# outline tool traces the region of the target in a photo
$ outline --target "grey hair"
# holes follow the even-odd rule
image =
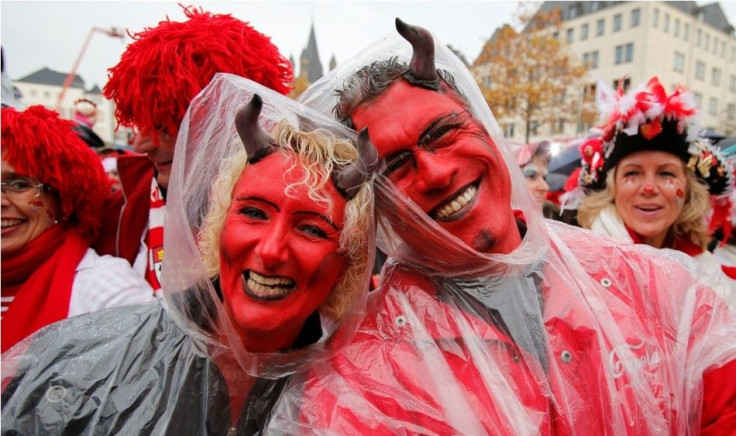
[[[383,93],[394,81],[400,78],[409,71],[408,65],[395,57],[379,60],[363,67],[344,81],[342,89],[334,91],[338,98],[338,102],[334,109],[335,116],[340,122],[349,127],[355,129],[355,125],[349,115],[358,107],[373,100]],[[467,104],[467,100],[456,84],[454,77],[449,71],[438,69],[437,73],[440,79]]]

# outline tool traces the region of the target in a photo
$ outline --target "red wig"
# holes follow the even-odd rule
[[[229,15],[213,14],[192,8],[183,8],[189,21],[183,22],[162,21],[155,28],[148,28],[131,36],[135,41],[129,45],[116,66],[109,69],[109,80],[104,89],[104,95],[116,103],[115,116],[122,126],[134,126],[147,135],[160,130],[175,135],[191,101],[211,80],[216,72],[230,73],[250,79],[283,94],[288,93],[293,76],[291,64],[280,53],[267,37],[255,30],[249,25]]]
[[[102,206],[110,190],[110,182],[104,171],[99,158],[72,129],[74,124],[70,121],[59,118],[58,114],[41,106],[32,106],[20,112],[10,107],[2,108],[1,121],[2,157],[20,174],[35,178],[48,187],[59,197],[61,209],[61,219],[65,226],[78,232],[90,242],[96,237],[102,222]]]

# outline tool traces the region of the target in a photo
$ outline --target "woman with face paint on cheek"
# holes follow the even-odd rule
[[[47,409],[46,392],[61,383],[71,387],[64,398],[82,398],[104,412],[88,418],[81,427],[91,432],[109,427],[112,420],[120,433],[190,434],[196,428],[203,434],[255,434],[263,428],[278,397],[294,375],[333,355],[353,336],[364,311],[374,251],[372,175],[378,166],[378,156],[364,131],[360,134],[310,112],[297,103],[247,79],[221,74],[193,101],[179,134],[168,199],[165,267],[163,271],[163,300],[75,318],[37,335],[24,355],[3,356],[3,383],[11,387],[3,391],[3,429],[81,429],[77,417]],[[95,355],[95,365],[80,365],[87,355]],[[70,366],[87,368],[78,372],[65,369]]]
[[[537,143],[527,144],[521,147],[517,158],[517,162],[522,170],[527,185],[539,206],[541,211],[546,200],[546,196],[549,191],[549,187],[546,181],[547,169],[550,159],[549,144],[548,140]]]
[[[725,159],[704,139],[696,136],[700,129],[695,123],[697,109],[689,104],[688,92],[680,89],[668,96],[656,77],[626,97],[620,92],[605,103],[601,112],[617,114],[604,125],[602,138],[589,139],[580,146],[584,169],[579,182],[587,190],[578,210],[578,219],[582,226],[615,237],[660,248],[671,248],[685,253],[697,259],[714,278],[730,289],[730,301],[736,306],[736,282],[727,278],[721,271],[720,262],[706,249],[710,239],[705,220],[710,211],[710,196],[720,197],[729,195],[733,187],[732,169]],[[627,112],[618,108],[632,98],[638,105]]]
[[[56,113],[39,106],[34,106],[20,112],[10,108],[2,108],[2,352],[38,329],[66,317],[123,304],[150,301],[153,297],[152,290],[144,281],[138,278],[128,264],[110,256],[100,257],[89,247],[101,225],[99,210],[110,187],[96,156],[72,129],[73,124],[59,118]]]

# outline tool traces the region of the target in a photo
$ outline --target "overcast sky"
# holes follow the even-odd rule
[[[308,37],[310,25],[314,23],[320,57],[325,69],[333,54],[340,64],[369,44],[394,31],[394,18],[399,17],[408,23],[421,25],[461,52],[472,62],[497,26],[513,20],[516,1],[241,1],[193,1],[181,0],[181,4],[202,6],[206,10],[217,13],[229,13],[269,36],[285,57],[293,56],[297,63]],[[156,24],[167,16],[175,22],[185,18],[177,2],[133,1],[19,1],[1,0],[0,5],[0,42],[4,48],[6,73],[14,80],[45,67],[64,72],[71,70],[92,26],[103,28],[118,27],[135,32]],[[106,80],[106,69],[116,64],[125,47],[131,40],[126,36],[125,40],[111,38],[95,32],[77,71],[89,87],[95,83],[103,86]],[[736,24],[736,1],[720,2],[731,23]]]
[[[314,22],[320,58],[325,69],[333,53],[339,63],[350,58],[366,46],[393,31],[395,17],[428,28],[445,42],[460,50],[471,61],[479,54],[483,43],[498,25],[511,20],[517,2],[461,1],[233,1],[186,1],[181,4],[202,6],[206,10],[217,13],[229,13],[270,37],[285,57],[293,56],[297,64],[300,55],[307,42],[310,26]],[[70,72],[92,26],[126,28],[134,32],[156,24],[167,16],[174,21],[183,21],[184,15],[176,2],[110,1],[84,1],[44,2],[2,0],[0,4],[1,40],[5,55],[7,73],[14,80],[46,66],[57,71]],[[78,69],[88,87],[95,83],[102,86],[106,80],[106,69],[116,64],[130,38],[119,40],[95,32]]]

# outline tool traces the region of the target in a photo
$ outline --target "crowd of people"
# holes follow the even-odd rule
[[[395,31],[321,78],[295,100],[286,97],[293,74],[289,63],[267,37],[235,17],[185,7],[185,22],[166,20],[137,34],[111,72],[103,94],[115,102],[117,123],[136,129],[132,154],[114,157],[120,188],[116,189],[78,126],[41,107],[2,109],[2,433],[7,434],[529,434],[558,435],[729,434],[736,426],[736,295],[727,262],[734,174],[729,153],[720,153],[698,136],[697,111],[684,89],[668,95],[656,77],[630,93],[612,92],[601,111],[601,135],[582,143],[578,219],[585,229],[544,218],[550,148],[548,141],[513,148],[503,136],[469,69],[428,30],[396,19]],[[711,253],[708,217],[720,218],[721,252]],[[376,252],[382,254],[380,276],[374,275]]]

